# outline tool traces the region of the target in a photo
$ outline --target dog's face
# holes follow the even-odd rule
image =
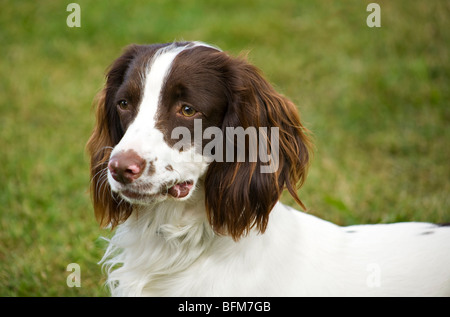
[[[300,202],[296,193],[296,183],[304,181],[309,155],[309,141],[304,132],[295,107],[290,101],[277,93],[255,68],[244,60],[235,58],[207,44],[187,42],[183,43],[148,45],[132,45],[113,63],[107,75],[107,82],[98,102],[97,113],[97,123],[88,145],[91,155],[92,192],[97,216],[103,225],[110,223],[114,226],[127,218],[131,213],[135,204],[146,205],[163,202],[168,199],[182,201],[191,199],[198,189],[196,184],[203,183],[207,215],[212,226],[218,232],[230,234],[236,239],[255,225],[263,232],[267,223],[268,215],[285,187]],[[261,173],[262,167],[273,162],[277,163],[271,173]],[[228,135],[229,129],[246,132],[240,142],[236,134]],[[269,154],[270,160],[261,159],[261,154]],[[259,156],[252,156],[249,149],[254,149]],[[252,140],[252,130],[259,134]],[[211,139],[220,135],[212,145]],[[245,153],[239,153],[243,144]]]
[[[194,144],[194,132],[201,133],[209,126],[221,126],[227,103],[224,84],[219,72],[220,63],[213,64],[208,61],[225,55],[212,47],[196,44],[185,46],[171,45],[160,48],[152,46],[143,47],[130,64],[115,94],[113,103],[116,109],[124,135],[111,153],[108,166],[108,181],[113,192],[117,193],[128,202],[136,204],[143,204],[170,199],[187,200],[193,194],[200,177],[204,176],[208,163],[202,155],[202,147],[198,144]],[[175,128],[186,127],[190,135],[189,143],[185,141],[182,148],[173,146],[181,141],[172,136]],[[201,123],[201,131],[194,131],[194,120]]]

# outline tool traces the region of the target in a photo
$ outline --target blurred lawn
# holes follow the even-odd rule
[[[234,54],[248,49],[251,61],[262,69],[273,84],[299,106],[304,123],[314,134],[317,149],[308,180],[299,194],[312,213],[339,224],[409,221],[450,222],[450,128],[449,83],[450,3],[446,1],[380,1],[382,28],[366,27],[366,6],[371,1],[302,1],[288,0],[266,1],[225,0],[219,1],[77,1],[81,7],[81,28],[66,27],[66,5],[72,1],[2,1],[0,17],[0,110],[0,147],[2,152],[0,170],[0,296],[107,296],[102,286],[104,279],[97,263],[103,253],[104,244],[97,237],[110,234],[99,229],[95,222],[88,192],[89,182],[88,160],[84,147],[94,123],[91,105],[94,96],[102,87],[105,69],[127,44],[165,42],[176,40],[200,40],[214,44]],[[69,288],[66,284],[68,263],[78,263],[81,268],[81,288]],[[286,194],[284,202],[293,203]]]

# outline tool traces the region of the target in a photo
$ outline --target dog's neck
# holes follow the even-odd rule
[[[107,282],[112,290],[119,295],[124,292],[128,294],[131,289],[138,295],[149,285],[157,287],[157,281],[178,272],[182,271],[192,264],[212,243],[216,236],[207,220],[204,202],[202,198],[202,188],[197,188],[198,196],[188,201],[180,201],[170,200],[146,206],[135,206],[132,215],[121,225],[117,228],[115,234],[111,240],[102,261],[110,273]],[[136,278],[123,278],[123,275],[132,274],[136,274]],[[135,281],[125,286],[122,281]],[[121,285],[116,285],[117,280],[121,280]]]

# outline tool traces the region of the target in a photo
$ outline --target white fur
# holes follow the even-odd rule
[[[113,295],[122,296],[420,296],[450,295],[450,227],[440,227],[427,223],[407,223],[340,227],[278,203],[271,213],[266,232],[262,234],[252,231],[237,242],[226,236],[216,235],[208,223],[205,210],[203,177],[208,166],[204,160],[178,163],[173,160],[173,155],[194,155],[190,149],[184,152],[175,151],[164,142],[162,133],[154,127],[154,118],[164,79],[176,54],[186,48],[179,48],[174,50],[166,49],[155,56],[147,74],[143,100],[136,118],[111,154],[132,149],[148,161],[153,161],[157,172],[150,176],[145,173],[136,181],[137,185],[160,184],[169,181],[193,179],[196,187],[183,200],[167,196],[137,206],[129,218],[117,228],[102,260],[108,272],[107,282]],[[109,182],[114,191],[120,191],[123,185],[117,182],[109,174]],[[169,162],[173,167],[173,172],[164,168]]]
[[[381,225],[366,225],[347,227],[340,227],[278,203],[272,211],[267,231],[263,234],[251,233],[237,242],[226,236],[215,235],[207,222],[200,187],[193,203],[169,201],[141,208],[119,227],[111,241],[103,260],[110,271],[108,281],[113,295],[120,296],[440,296],[450,296],[450,227],[440,227],[427,223],[404,223]],[[122,267],[111,271],[115,265]]]

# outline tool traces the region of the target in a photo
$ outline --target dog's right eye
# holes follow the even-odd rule
[[[120,100],[117,105],[121,110],[127,110],[128,108],[128,104],[126,100]]]

